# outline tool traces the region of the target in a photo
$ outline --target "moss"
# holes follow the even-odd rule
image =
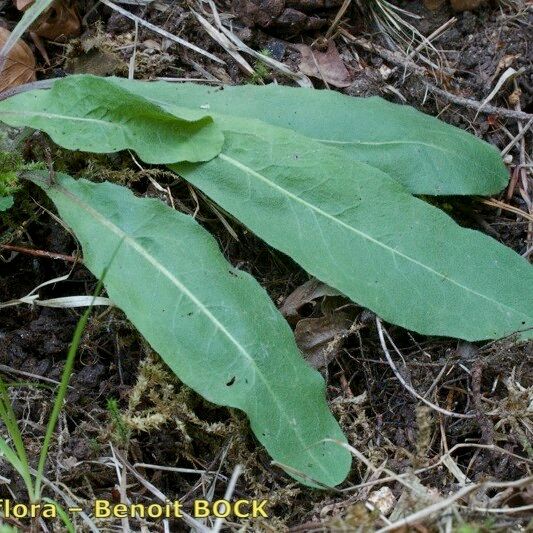
[[[20,171],[24,169],[24,162],[20,154],[13,152],[6,152],[0,151],[0,196],[6,196],[15,193],[19,187],[19,180],[18,175]]]
[[[250,76],[249,83],[252,84],[260,85],[264,84],[265,80],[270,76],[270,70],[266,64],[263,61],[259,60],[254,63],[254,73]],[[267,57],[271,57],[272,55],[269,49],[262,49],[261,54]]]

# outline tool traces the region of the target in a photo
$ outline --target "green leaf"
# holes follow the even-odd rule
[[[0,212],[6,211],[12,207],[14,203],[13,196],[9,195],[11,196],[0,196]]]
[[[204,109],[210,112],[242,117],[259,119],[272,125],[287,128],[342,150],[346,157],[369,164],[384,171],[407,187],[415,195],[487,195],[496,193],[506,186],[509,176],[499,152],[492,146],[464,131],[418,111],[411,107],[391,103],[378,97],[354,98],[332,91],[285,87],[276,85],[260,86],[249,85],[219,88],[215,88],[186,83],[180,84],[161,82],[150,83],[112,78],[113,82],[153,101],[176,104],[193,109]]]
[[[171,106],[172,112],[148,100],[102,78],[91,76],[73,76],[57,81],[49,91],[35,91],[19,94],[0,102],[0,120],[12,126],[29,126],[47,132],[55,142],[66,148],[101,153],[108,153],[131,148],[147,163],[168,163],[184,161],[196,162],[209,160],[218,154],[224,140],[220,130],[209,115],[202,111]]]
[[[378,169],[355,160],[337,147],[325,145],[291,131],[248,118],[232,117],[214,113],[213,117],[225,136],[223,150],[217,157],[202,165],[184,164],[173,167],[271,245],[288,254],[315,276],[391,322],[424,334],[451,336],[471,340],[498,338],[533,326],[533,300],[522,288],[533,280],[531,266],[514,252],[482,234],[462,229],[438,209],[412,197],[400,183]],[[172,104],[159,101],[159,105],[172,113]],[[73,78],[83,85],[86,78]]]
[[[533,286],[533,269],[529,263],[510,249],[480,233],[460,227],[442,211],[412,196],[397,182],[379,170],[347,158],[343,152],[282,129],[258,121],[220,116],[215,118],[224,131],[225,143],[221,154],[208,163],[171,165],[175,170],[271,245],[289,255],[313,275],[388,321],[423,334],[451,336],[469,340],[498,338],[533,326],[533,294],[523,288]]]
[[[110,296],[182,381],[212,402],[241,409],[248,415],[253,432],[275,460],[285,466],[292,476],[304,483],[314,485],[308,478],[329,486],[343,482],[351,463],[349,452],[341,446],[324,440],[330,438],[342,443],[346,441],[325,400],[323,380],[319,373],[308,366],[300,356],[290,329],[265,292],[250,275],[231,267],[223,257],[214,239],[190,217],[175,211],[155,199],[137,199],[128,189],[107,183],[97,184],[58,174],[58,183],[48,189],[40,182],[57,207],[60,215],[73,230],[83,246],[85,265],[99,278],[108,266],[104,283]]]

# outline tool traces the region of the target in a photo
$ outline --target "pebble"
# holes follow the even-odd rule
[[[367,502],[373,505],[381,514],[385,516],[389,515],[392,511],[396,503],[396,499],[390,488],[385,486],[378,490],[371,493],[368,498]]]

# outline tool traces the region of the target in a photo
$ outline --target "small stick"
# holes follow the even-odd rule
[[[475,415],[471,414],[464,414],[452,412],[442,408],[426,399],[413,389],[405,380],[396,367],[388,350],[384,336],[383,329],[380,319],[376,317],[376,323],[379,337],[382,348],[388,363],[396,377],[400,382],[412,395],[436,411],[447,416],[466,419],[470,418],[474,418]]]
[[[102,3],[123,16],[132,20],[158,34],[174,42],[192,50],[220,64],[225,64],[225,62],[207,51],[155,25],[145,20],[122,8],[109,0],[100,0]]]
[[[466,98],[455,95],[437,87],[427,81],[426,84],[431,91],[442,96],[453,103],[476,110],[478,113],[491,114],[497,115],[516,120],[529,120],[533,118],[533,115],[520,111],[513,110],[487,105],[481,108],[481,103],[473,99]]]
[[[32,82],[25,84],[19,85],[6,90],[0,93],[0,101],[4,100],[14,95],[33,90],[38,89],[50,89],[53,85],[53,83],[57,80],[53,79],[49,79],[45,80],[41,80]]]
[[[533,116],[522,130],[517,134],[501,152],[502,157],[506,155],[526,134],[529,130],[533,124]]]
[[[514,213],[527,220],[533,223],[533,214],[530,214],[516,207],[509,205],[502,201],[494,199],[479,199],[480,202],[484,204],[492,207],[496,207],[504,210],[510,212]]]
[[[337,27],[341,19],[350,5],[352,0],[344,0],[344,1],[337,13],[331,25],[327,31],[325,37],[326,41],[330,39],[334,31]]]
[[[44,257],[50,259],[61,260],[73,263],[82,263],[81,259],[77,257],[37,249],[33,249],[20,246],[4,244],[0,244],[0,250],[5,250],[28,254],[38,257]]]
[[[506,198],[507,202],[511,201],[515,191],[518,182],[518,178],[520,173],[520,167],[518,164],[513,170],[511,176],[508,187],[506,193]],[[501,216],[501,209],[499,209],[496,215]]]
[[[425,518],[439,511],[450,507],[457,501],[463,498],[474,490],[480,489],[516,487],[526,486],[533,481],[533,477],[530,476],[519,480],[508,482],[491,482],[475,483],[462,488],[450,496],[409,515],[383,528],[377,530],[377,533],[383,533],[401,529],[412,524],[419,523]],[[496,511],[486,508],[482,508],[482,512],[492,511]],[[505,512],[513,512],[513,508],[506,508]],[[523,508],[514,508],[521,510]],[[496,512],[502,512],[500,509]],[[522,506],[530,508],[530,506]]]
[[[437,87],[426,80],[427,69],[418,65],[409,59],[405,59],[390,51],[374,43],[369,42],[365,39],[354,36],[342,28],[340,32],[349,41],[366,50],[377,54],[393,64],[401,66],[409,70],[423,78],[427,88],[445,98],[451,102],[475,110],[479,113],[488,114],[492,114],[516,120],[524,120],[528,121],[533,118],[533,115],[522,111],[513,110],[487,105],[481,108],[481,102],[471,99],[458,96]],[[444,69],[441,70],[446,73]]]
[[[453,17],[438,28],[424,39],[431,45],[433,40],[439,37],[450,27],[454,25],[457,21],[457,17]],[[423,48],[427,46],[425,42],[421,42],[421,43],[408,54],[407,53],[406,59],[411,59],[420,52]],[[452,69],[445,68],[444,70],[445,74],[453,75]],[[397,70],[400,67],[396,66],[393,70],[393,72]]]

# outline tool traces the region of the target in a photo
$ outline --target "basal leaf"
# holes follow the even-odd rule
[[[172,106],[172,114],[157,104],[103,79],[92,76],[74,76],[59,80],[49,91],[36,91],[20,94],[0,102],[0,120],[12,126],[29,126],[47,132],[55,142],[66,148],[101,153],[114,152],[125,149],[132,149],[147,163],[168,163],[182,161],[198,162],[208,160],[219,153],[223,140],[222,133],[207,112],[198,109],[194,110]]]
[[[97,184],[58,174],[58,182],[50,188],[43,187],[54,202],[61,216],[72,229],[82,244],[85,265],[99,278],[107,266],[105,285],[109,295],[182,381],[212,402],[241,409],[248,415],[254,433],[275,460],[286,467],[292,476],[304,483],[314,485],[310,480],[332,486],[344,481],[350,466],[350,454],[341,446],[323,440],[328,438],[345,443],[345,438],[326,404],[322,376],[305,363],[299,353],[290,329],[265,292],[250,275],[231,267],[223,257],[214,239],[190,217],[175,211],[155,199],[137,199],[128,189],[107,183]]]
[[[460,227],[442,211],[412,196],[397,182],[381,171],[350,159],[343,152],[282,129],[254,120],[214,115],[224,132],[225,142],[221,154],[206,164],[179,164],[171,167],[241,221],[267,242],[290,256],[316,277],[391,322],[423,334],[451,336],[469,340],[498,338],[533,326],[533,292],[523,289],[533,285],[533,269],[529,263],[510,249],[480,233]]]
[[[332,91],[295,88],[274,85],[262,86],[249,85],[219,88],[207,87],[188,83],[182,84],[163,82],[150,83],[112,78],[114,82],[138,94],[163,103],[171,103],[194,109],[204,109],[210,112],[242,117],[255,118],[276,126],[290,129],[328,145],[341,149],[347,157],[363,162],[380,169],[399,181],[414,194],[439,195],[489,195],[502,190],[508,182],[508,173],[497,150],[475,136],[407,106],[390,103],[378,97],[354,98]]]
[[[514,252],[482,234],[461,228],[439,210],[411,196],[400,183],[378,169],[357,161],[336,146],[328,146],[287,129],[280,128],[252,119],[211,113],[225,136],[222,152],[207,163],[173,165],[175,169],[273,246],[288,254],[319,279],[343,292],[356,302],[371,309],[388,321],[425,334],[451,336],[471,340],[498,338],[533,326],[533,298],[523,288],[533,281],[531,266]],[[158,99],[157,104],[168,112],[177,112],[171,102]],[[132,86],[153,87],[140,83]]]

